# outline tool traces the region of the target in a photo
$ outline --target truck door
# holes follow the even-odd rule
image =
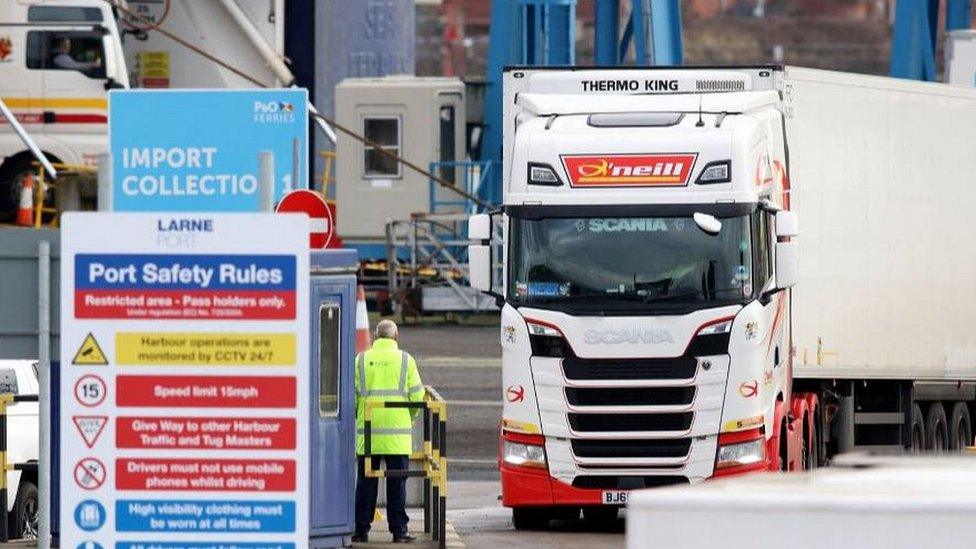
[[[35,102],[41,109],[44,132],[48,134],[104,134],[107,118],[105,41],[102,32],[88,27],[52,27],[45,29],[32,28],[27,32],[28,70],[40,71],[42,96]]]

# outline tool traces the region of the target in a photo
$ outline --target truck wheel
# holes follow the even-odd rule
[[[803,465],[803,470],[808,471],[817,468],[818,457],[816,451],[816,433],[811,433],[808,426],[810,421],[810,417],[804,417],[803,424],[804,425],[801,445],[801,453]],[[813,427],[814,431],[817,428]]]
[[[787,421],[783,420],[781,427],[779,445],[780,446],[779,451],[780,471],[785,472],[789,471],[789,434]]]
[[[550,520],[550,514],[547,509],[541,508],[521,507],[512,509],[512,519],[515,530],[543,530],[548,527]]]
[[[617,519],[619,507],[611,506],[593,506],[591,507],[583,507],[582,514],[584,521],[597,525],[608,525],[612,523]]]
[[[973,437],[968,408],[966,402],[956,402],[953,407],[951,417],[948,426],[948,441],[950,450],[962,450],[968,446],[973,444]]]
[[[927,435],[926,444],[926,449],[939,452],[945,452],[948,448],[948,442],[947,423],[945,410],[941,402],[932,402],[929,407],[926,419],[925,431]]]
[[[913,403],[912,408],[910,450],[914,453],[918,453],[924,450],[926,438],[924,417],[921,408],[918,403]]]
[[[12,519],[10,525],[10,537],[14,539],[37,539],[39,499],[36,485],[28,481],[23,481],[20,485],[12,512]]]

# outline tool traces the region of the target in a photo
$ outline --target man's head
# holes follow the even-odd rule
[[[56,53],[63,54],[70,53],[71,49],[71,41],[69,38],[63,37],[58,39],[56,45]]]
[[[394,321],[387,319],[383,319],[377,325],[375,331],[375,338],[384,338],[396,340],[398,339],[398,327]]]

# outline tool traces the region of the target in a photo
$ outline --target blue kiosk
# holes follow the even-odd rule
[[[353,369],[355,357],[356,325],[356,299],[358,256],[352,249],[313,251],[310,263],[311,349],[311,438],[310,535],[309,546],[316,549],[348,546],[354,529],[354,505],[356,474],[355,451],[355,402]]]

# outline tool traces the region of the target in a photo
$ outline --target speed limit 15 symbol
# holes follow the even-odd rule
[[[107,392],[107,388],[105,382],[97,375],[88,374],[79,378],[74,387],[74,394],[77,401],[82,405],[88,407],[95,407],[102,403],[105,399]]]

